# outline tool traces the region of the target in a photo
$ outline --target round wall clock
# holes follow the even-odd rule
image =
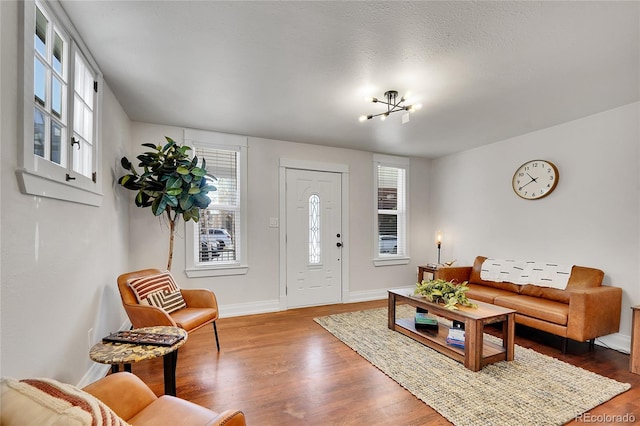
[[[554,164],[549,161],[543,160],[531,160],[521,165],[515,172],[512,179],[512,186],[515,193],[523,199],[532,200],[543,198],[551,193],[557,185],[559,178],[558,170]]]

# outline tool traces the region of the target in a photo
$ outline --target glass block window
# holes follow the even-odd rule
[[[316,194],[312,194],[309,198],[309,264],[319,264],[321,260],[321,252],[320,237],[321,233],[320,226],[320,197]]]

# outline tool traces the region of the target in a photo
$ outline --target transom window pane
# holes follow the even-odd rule
[[[46,100],[46,92],[47,70],[45,65],[38,58],[34,58],[34,95],[36,103],[42,106],[45,106]]]
[[[51,161],[55,163],[60,164],[61,159],[61,155],[63,135],[63,127],[59,123],[52,119],[51,128],[51,150],[52,148],[51,157]]]
[[[46,44],[47,40],[48,21],[44,15],[39,8],[36,8],[36,22],[34,42],[34,46],[37,52],[46,58],[47,54],[47,48]]]
[[[63,72],[63,63],[64,47],[64,43],[61,37],[56,33],[55,38],[53,49],[53,68],[58,74],[62,76]]]
[[[39,108],[35,108],[34,113],[34,154],[44,158],[45,155],[45,116]]]
[[[52,112],[57,118],[62,118],[62,108],[63,86],[60,80],[54,77],[52,80]]]
[[[320,197],[316,194],[312,194],[309,198],[309,264],[319,264],[321,260],[321,250],[320,237],[321,233],[320,226]]]

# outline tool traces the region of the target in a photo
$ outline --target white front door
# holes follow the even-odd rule
[[[298,307],[336,303],[340,302],[342,293],[341,272],[342,243],[341,234],[341,174],[337,173],[290,169],[286,169],[286,273],[287,307]]]

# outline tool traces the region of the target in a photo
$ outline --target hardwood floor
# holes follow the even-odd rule
[[[217,411],[234,408],[244,411],[249,425],[449,425],[448,421],[370,364],[314,322],[313,318],[343,312],[387,306],[387,300],[315,307],[275,313],[220,319],[218,323],[221,351],[217,353],[212,327],[207,327],[191,334],[187,343],[180,349],[176,375],[178,396]],[[515,343],[597,373],[632,385],[632,389],[590,411],[591,416],[633,416],[640,423],[640,376],[629,372],[629,356],[600,346],[589,352],[587,345],[572,342],[566,355],[561,354],[559,340],[528,329],[518,329]],[[132,371],[144,380],[158,396],[163,393],[163,368],[161,358],[132,365]]]

